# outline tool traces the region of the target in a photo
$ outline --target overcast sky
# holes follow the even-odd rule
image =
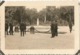
[[[30,9],[35,8],[36,8],[38,12],[39,11],[43,9],[46,8],[46,5],[41,5],[43,6],[39,5],[41,6],[32,6],[28,5],[30,6],[25,7]],[[61,6],[56,6],[56,8],[59,8]]]
[[[46,7],[45,5],[41,6],[42,5],[38,6],[34,5],[35,6],[28,5],[30,6],[25,7],[30,9],[35,8],[36,8],[38,12],[39,11],[43,9],[43,8],[47,8]]]

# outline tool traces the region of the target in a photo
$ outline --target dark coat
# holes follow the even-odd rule
[[[55,31],[55,26],[56,28],[55,23],[51,23],[51,33],[54,33]]]
[[[13,31],[13,24],[10,23],[9,25],[10,27],[10,31]]]
[[[5,22],[5,31],[8,31],[8,27],[9,27],[7,22],[6,24]]]
[[[26,24],[22,23],[20,25],[20,30],[23,31],[25,30],[25,25]]]

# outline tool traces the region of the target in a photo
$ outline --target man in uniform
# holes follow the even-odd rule
[[[20,23],[20,31],[21,33],[20,32],[21,36],[24,36],[25,29],[25,25],[22,21],[22,23]]]
[[[51,38],[55,37],[55,32],[56,34],[55,29],[55,22],[54,20],[51,24],[51,34],[52,34]]]

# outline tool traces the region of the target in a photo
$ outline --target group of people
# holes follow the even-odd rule
[[[51,22],[51,38],[56,37],[54,36],[58,36],[58,25],[56,20],[55,20]],[[19,24],[19,28],[15,26],[15,31],[19,29],[20,31],[20,35],[23,36],[26,34],[26,23],[22,22]],[[13,23],[5,23],[5,31],[7,35],[10,35],[8,34],[13,35]],[[34,28],[32,26],[30,29],[30,33],[34,33]],[[70,22],[69,25],[70,33],[72,30],[72,24]]]
[[[13,24],[11,23],[5,23],[5,34],[6,34],[9,35],[7,34],[13,35]]]
[[[56,20],[55,20],[51,22],[51,34],[52,34],[51,38],[56,37],[54,36],[58,36],[58,25]],[[69,25],[70,34],[72,31],[72,26],[73,26],[71,21],[68,23]]]
[[[13,29],[13,23],[5,23],[5,34],[7,35],[11,34],[9,35],[13,35],[14,30]],[[15,27],[15,33],[17,29],[18,30],[20,28],[20,35],[23,36],[24,36],[25,33],[26,35],[26,25],[24,22],[20,23],[19,27],[20,26],[19,28],[16,26]]]

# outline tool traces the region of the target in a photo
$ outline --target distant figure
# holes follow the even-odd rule
[[[11,23],[9,24],[10,30],[9,31],[10,35],[13,35],[13,24]]]
[[[24,23],[25,35],[26,33],[26,23]]]
[[[20,31],[21,33],[20,32],[21,36],[24,36],[25,30],[25,25],[22,21],[22,23],[20,23]]]
[[[56,20],[55,23],[55,35],[58,36],[58,25]]]
[[[35,30],[34,26],[31,26],[30,29],[30,33],[33,34],[34,34],[34,30]]]
[[[15,26],[15,32],[19,32],[19,30],[18,26]]]
[[[56,24],[54,20],[51,24],[51,34],[52,34],[51,38],[55,37],[56,33],[55,30],[56,32],[56,25],[55,27]]]
[[[69,24],[70,34],[72,31],[72,22],[69,22]]]
[[[8,23],[5,23],[5,34],[9,35],[8,34],[8,30],[9,26]]]

